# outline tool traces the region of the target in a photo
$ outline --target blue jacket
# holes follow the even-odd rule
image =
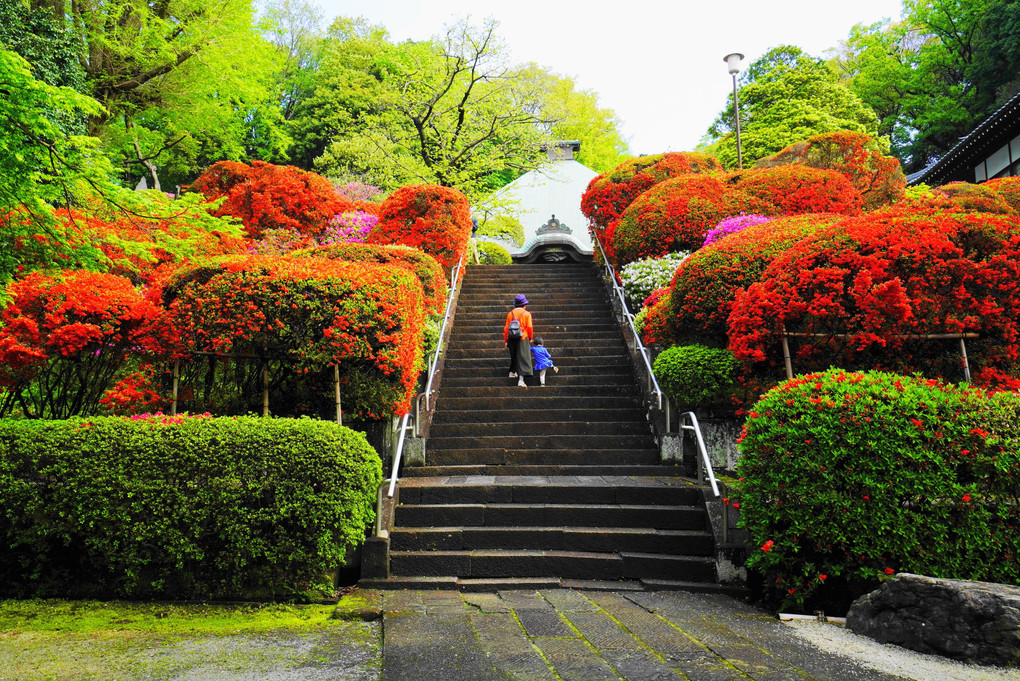
[[[551,367],[555,364],[554,363],[549,353],[544,346],[531,346],[531,351],[533,355],[534,363],[534,370],[537,371]]]

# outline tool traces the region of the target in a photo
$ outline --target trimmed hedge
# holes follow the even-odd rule
[[[325,574],[341,566],[347,546],[361,543],[374,516],[374,496],[382,476],[380,459],[361,434],[330,422],[302,419],[156,417],[130,419],[107,417],[61,421],[0,421],[0,594],[6,596],[153,598],[291,598],[323,585]]]
[[[739,364],[728,350],[695,345],[670,347],[657,356],[653,365],[653,371],[661,387],[675,400],[682,411],[693,408],[717,406],[727,402]]]
[[[383,202],[379,222],[368,235],[367,242],[381,244],[401,244],[421,249],[436,259],[449,272],[458,264],[466,251],[473,228],[468,200],[459,190],[433,185],[409,185],[397,189]]]
[[[902,570],[936,577],[981,580],[1011,584],[1020,584],[1020,436],[1016,425],[1020,416],[1020,395],[1012,393],[991,394],[924,379],[874,371],[859,374],[833,368],[825,372],[800,376],[768,392],[750,411],[741,439],[739,506],[754,549],[748,564],[764,574],[765,595],[775,604],[798,604],[814,598],[816,604],[847,606],[852,598],[874,588],[882,577]]]
[[[476,245],[479,258],[479,264],[484,265],[507,265],[512,264],[512,258],[508,250],[499,244],[492,242],[479,241]]]

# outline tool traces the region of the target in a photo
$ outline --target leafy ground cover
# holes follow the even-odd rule
[[[261,677],[283,679],[340,678],[359,681],[379,678],[381,671],[381,630],[378,622],[331,620],[334,605],[199,605],[51,600],[0,601],[0,679],[40,680],[45,679],[165,679],[176,678],[235,679]],[[341,607],[356,607],[359,599],[350,596],[341,601]]]

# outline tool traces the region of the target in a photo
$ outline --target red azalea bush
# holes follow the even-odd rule
[[[670,297],[666,288],[667,294],[661,296],[647,305],[642,327],[640,332],[643,344],[650,345],[671,346],[676,342],[673,336],[674,326],[672,319],[672,311]]]
[[[967,210],[979,212],[998,214],[1016,214],[1017,212],[1001,193],[987,183],[978,185],[964,182],[954,182],[933,189],[935,193],[946,197],[951,202]]]
[[[1007,375],[1016,376],[1020,317],[1020,220],[1014,217],[933,208],[922,210],[891,208],[845,220],[803,239],[771,263],[760,281],[738,293],[729,322],[729,347],[739,359],[779,362],[782,331],[806,335],[791,339],[795,369],[803,371],[832,366],[887,369],[960,379],[961,375],[957,341],[917,340],[904,335],[976,333],[981,337],[967,341],[969,359],[976,370],[989,366]]]
[[[862,195],[864,210],[872,210],[898,202],[904,195],[906,179],[897,158],[884,155],[878,141],[863,133],[852,131],[839,131],[820,134],[789,146],[772,156],[761,159],[754,165],[759,168],[767,168],[789,165],[800,165],[821,169],[834,170],[843,174]]]
[[[798,165],[788,165],[771,168],[758,169],[735,173],[726,181],[737,189],[775,207],[777,214],[831,213],[858,214],[864,199],[845,176],[833,170],[826,170]]]
[[[433,185],[412,185],[403,187],[393,192],[384,202],[379,222],[369,235],[368,242],[379,244],[400,244],[418,248],[432,256],[450,272],[458,263],[466,251],[471,236],[472,226],[469,202],[459,190]]]
[[[604,247],[610,248],[613,240],[611,234],[605,233],[610,225],[621,217],[629,205],[641,194],[654,185],[672,177],[690,174],[713,174],[722,172],[722,166],[715,157],[700,152],[673,152],[634,158],[619,165],[613,171],[599,175],[591,180],[581,200],[581,208],[596,235],[602,240]]]
[[[1014,210],[1020,213],[1020,177],[1015,176],[988,180],[982,185],[998,193],[1001,198]]]
[[[421,284],[415,276],[399,267],[308,257],[249,256],[193,267],[179,273],[163,292],[163,299],[179,340],[178,350],[268,357],[276,413],[307,409],[328,414],[333,403],[333,365],[340,365],[344,412],[374,419],[408,411],[421,365],[423,298]],[[261,395],[261,364],[256,361],[248,371],[235,367],[234,382],[251,396]],[[303,390],[318,391],[318,404],[313,396],[298,394]],[[240,411],[252,409],[252,404],[240,404]],[[297,373],[301,381],[289,383]]]
[[[444,309],[448,288],[444,271],[436,259],[419,249],[401,245],[368,244],[352,242],[315,247],[291,253],[291,257],[310,257],[325,258],[350,262],[365,262],[391,265],[405,269],[415,275],[423,286],[425,310],[427,314],[441,313]]]
[[[157,352],[161,349],[160,310],[144,298],[127,279],[111,274],[82,271],[66,271],[53,276],[34,273],[10,284],[7,291],[12,300],[0,315],[0,388],[0,416],[19,410],[26,418],[62,418],[96,413],[102,396],[131,353]]]
[[[191,190],[201,192],[210,200],[227,197],[216,211],[216,216],[231,215],[241,220],[249,237],[259,239],[265,230],[288,229],[304,234],[319,235],[333,215],[355,209],[353,202],[336,193],[331,183],[319,175],[290,166],[280,166],[254,160],[246,172],[232,162],[220,162],[207,169],[191,186]]]
[[[873,589],[884,576],[902,571],[938,577],[1020,584],[1020,498],[1020,444],[1015,423],[1020,414],[1020,395],[1005,392],[993,396],[931,380],[872,371],[860,374],[834,369],[798,377],[768,392],[749,412],[740,443],[742,457],[738,466],[741,525],[749,532],[752,552],[748,565],[764,575],[765,596],[775,607],[804,604],[806,610],[841,611],[857,596]]]
[[[776,208],[767,201],[730,187],[717,177],[706,175],[684,175],[659,183],[637,198],[626,210],[616,226],[613,242],[615,264],[623,265],[642,258],[660,256],[673,251],[694,251],[702,246],[707,232],[723,218],[743,213],[776,214]]]
[[[669,287],[671,338],[680,345],[698,344],[724,348],[727,344],[727,323],[737,292],[758,281],[772,260],[805,236],[834,223],[843,216],[833,214],[810,214],[778,218],[747,227],[695,252],[679,266]]]

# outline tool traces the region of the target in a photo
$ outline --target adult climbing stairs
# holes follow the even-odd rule
[[[363,585],[378,588],[451,588],[482,591],[549,587],[717,589],[714,545],[701,490],[675,467],[661,464],[625,341],[596,268],[590,263],[469,267],[464,277],[444,366],[440,393],[426,446],[425,466],[405,467],[400,480],[389,547],[389,577],[364,579]],[[519,292],[527,296],[535,328],[560,370],[547,376],[543,387],[535,374],[523,389],[508,374],[509,357],[502,336],[505,317]]]

